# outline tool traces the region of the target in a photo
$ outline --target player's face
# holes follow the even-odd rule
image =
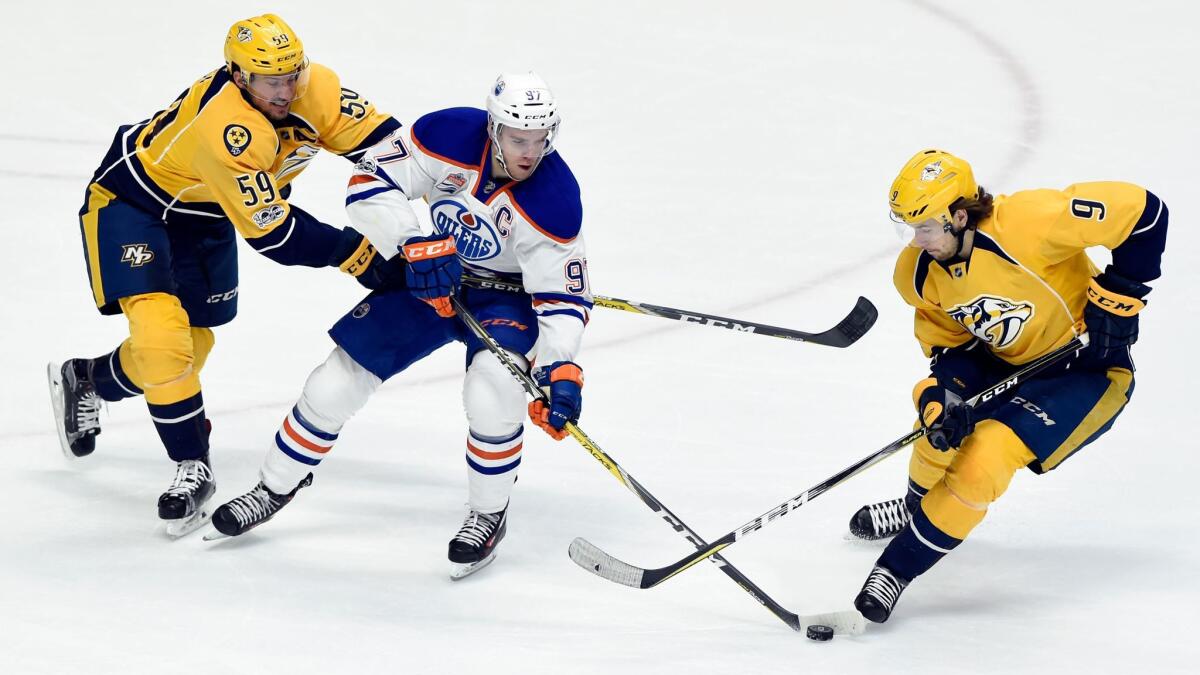
[[[527,179],[534,171],[542,156],[548,134],[548,130],[532,130],[514,129],[501,126],[498,136],[499,148],[504,159],[506,170],[512,179],[520,181]]]
[[[307,76],[307,69],[298,72],[284,75],[268,75],[250,74],[244,79],[239,78],[241,87],[250,94],[252,105],[270,119],[278,121],[286,118],[290,110],[290,106],[301,95]]]
[[[935,218],[931,218],[923,222],[909,226],[913,231],[913,239],[909,245],[923,249],[938,261],[948,260],[957,253],[958,243],[952,228],[948,228]]]

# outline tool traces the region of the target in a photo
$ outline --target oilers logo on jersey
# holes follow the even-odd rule
[[[496,257],[501,249],[500,242],[501,232],[478,213],[472,213],[467,206],[458,201],[450,200],[441,200],[434,203],[430,209],[432,221],[438,233],[449,234],[454,237],[459,256],[466,261],[477,262]]]
[[[971,333],[980,339],[988,342],[993,349],[1003,349],[1016,341],[1026,323],[1034,315],[1034,307],[1031,303],[1014,301],[1006,298],[988,295],[982,295],[967,303],[947,309],[949,316],[962,325]]]

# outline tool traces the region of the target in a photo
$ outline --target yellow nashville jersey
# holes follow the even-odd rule
[[[145,122],[121,130],[118,135],[123,156],[110,169],[123,165],[112,179],[119,195],[136,203],[162,209],[163,219],[170,219],[173,214],[229,218],[240,234],[250,240],[267,234],[287,220],[290,210],[284,189],[323,148],[340,155],[362,152],[400,125],[351,90],[341,87],[338,76],[327,67],[312,63],[308,91],[292,104],[288,118],[274,123],[250,104],[224,67],[196,81],[167,108]]]
[[[935,347],[955,347],[977,337],[1002,359],[1015,366],[1026,363],[1072,340],[1086,302],[1089,280],[1099,272],[1084,250],[1097,244],[1113,250],[1129,237],[1147,204],[1147,191],[1135,185],[1117,182],[1093,182],[1071,185],[1064,190],[1040,189],[995,197],[993,214],[979,223],[969,259],[939,262],[921,249],[908,247],[899,255],[893,282],[905,301],[915,308],[915,333],[927,357]]]

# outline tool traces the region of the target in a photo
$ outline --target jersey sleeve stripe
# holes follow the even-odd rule
[[[395,190],[396,189],[386,185],[380,185],[380,186],[365,190],[348,194],[345,201],[345,205],[348,206],[356,202],[364,200],[381,193]]]
[[[296,218],[292,216],[288,227],[282,238],[276,243],[271,245],[260,247],[255,247],[259,253],[264,253],[281,247],[285,245],[291,236],[296,224]],[[248,240],[251,244],[265,240],[266,236],[252,240]]]
[[[573,295],[552,293],[532,293],[534,308],[546,303],[563,302],[584,306],[589,309],[595,304],[582,297]]]

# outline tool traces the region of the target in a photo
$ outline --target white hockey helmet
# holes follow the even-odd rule
[[[543,79],[531,71],[526,73],[501,73],[487,96],[486,107],[489,117],[489,132],[496,147],[498,158],[503,166],[504,160],[499,151],[499,126],[506,126],[514,129],[537,130],[544,129],[548,131],[542,154],[543,157],[553,152],[555,139],[561,118],[558,112],[555,96]]]

